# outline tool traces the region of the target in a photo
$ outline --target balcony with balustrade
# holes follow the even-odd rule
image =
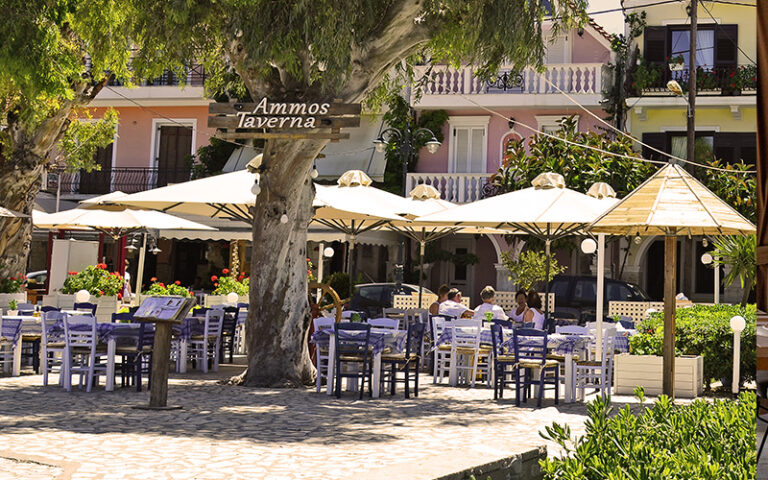
[[[185,69],[184,73],[177,73],[167,70],[159,77],[147,80],[137,81],[134,86],[128,87],[114,79],[108,83],[91,103],[91,106],[100,107],[115,106],[136,106],[136,101],[142,101],[142,105],[149,106],[206,106],[211,100],[204,97],[204,85],[207,75],[202,65],[196,65]]]
[[[486,186],[492,173],[407,173],[407,191],[410,191],[418,185],[421,184],[431,185],[441,193],[441,198],[448,201],[456,203],[468,203],[478,200],[487,196],[488,187]]]
[[[566,102],[560,91],[564,92],[572,96],[583,105],[598,107],[602,96],[604,69],[605,65],[601,63],[571,63],[569,64],[546,64],[541,72],[529,67],[516,74],[511,68],[502,68],[494,78],[485,80],[475,75],[473,67],[465,67],[458,69],[443,66],[421,67],[416,74],[429,77],[423,88],[421,99],[412,99],[416,108],[476,108],[480,105],[488,107],[515,107],[528,106],[532,107],[561,106]]]

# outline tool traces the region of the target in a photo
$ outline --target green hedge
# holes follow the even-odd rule
[[[600,397],[588,404],[588,416],[585,435],[573,438],[568,425],[552,424],[541,436],[556,443],[567,453],[560,457],[551,457],[541,462],[544,480],[659,480],[680,479],[715,480],[738,480],[756,477],[755,421],[756,395],[752,392],[744,392],[735,400],[698,400],[686,405],[675,405],[667,396],[661,396],[651,407],[626,405],[615,414],[611,405]]]
[[[733,334],[729,323],[732,316],[739,315],[745,317],[747,325],[741,336],[741,365],[740,370],[741,382],[753,380],[756,366],[756,305],[749,305],[745,308],[721,304],[713,306],[698,305],[691,308],[681,308],[676,311],[676,355],[699,355],[703,356],[705,384],[709,388],[712,379],[730,379],[732,375]],[[630,350],[632,354],[643,355],[662,355],[663,335],[663,313],[655,313],[648,319],[641,322],[638,326],[638,334],[630,337]]]

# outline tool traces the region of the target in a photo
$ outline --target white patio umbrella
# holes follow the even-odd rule
[[[532,182],[532,187],[484,199],[429,215],[417,218],[416,222],[434,222],[444,225],[487,227],[532,235],[544,241],[547,260],[546,278],[549,277],[550,246],[552,242],[562,237],[583,231],[584,227],[590,223],[606,210],[607,205],[602,201],[579,192],[566,188],[564,179],[561,175],[551,172],[539,174]],[[545,301],[545,314],[549,314],[549,301]],[[549,282],[546,282],[546,298],[549,299]]]
[[[674,335],[676,300],[676,237],[680,235],[746,235],[755,233],[755,226],[711,191],[679,165],[669,164],[659,170],[646,181],[594,221],[589,227],[590,232],[626,235],[663,235],[665,239],[664,319],[663,376],[663,392],[674,398],[674,359],[675,339]]]
[[[383,228],[401,233],[419,243],[419,264],[421,265],[427,243],[437,240],[447,235],[460,233],[469,234],[504,234],[510,232],[488,228],[469,226],[442,226],[437,224],[414,221],[415,218],[457,207],[454,203],[441,199],[441,195],[433,186],[420,184],[413,189],[405,200],[406,210],[403,215],[405,219],[388,222]],[[418,305],[421,305],[422,297],[422,282],[423,266],[419,276],[419,294]]]
[[[114,238],[118,238],[134,231],[145,229],[175,229],[198,230],[214,230],[213,228],[194,222],[156,211],[126,209],[118,211],[111,210],[83,209],[78,208],[50,214],[37,215],[33,216],[34,225],[39,228],[54,229],[75,229],[85,227],[89,227],[107,234]]]
[[[0,207],[0,217],[21,218],[27,218],[30,216],[23,213],[18,212],[2,207]]]
[[[337,181],[337,185],[331,186],[316,185],[316,195],[314,203],[316,209],[312,222],[345,233],[348,237],[350,252],[349,259],[353,258],[352,251],[354,250],[356,237],[362,233],[382,226],[391,221],[409,221],[400,215],[408,211],[406,200],[402,197],[371,186],[372,181],[364,172],[357,170],[351,170],[344,173]],[[351,277],[354,269],[350,261],[348,268]]]

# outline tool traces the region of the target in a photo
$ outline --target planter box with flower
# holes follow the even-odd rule
[[[668,66],[670,71],[681,71],[685,69],[685,64],[683,55],[675,55],[667,58]]]
[[[243,272],[236,278],[230,275],[229,269],[223,269],[220,277],[215,275],[211,277],[211,281],[214,285],[215,289],[212,294],[205,297],[205,307],[210,307],[215,305],[219,305],[227,303],[232,303],[228,298],[229,293],[234,293],[238,295],[238,299],[236,303],[249,303],[249,280]]]
[[[8,310],[11,302],[14,301],[18,304],[26,302],[27,298],[26,292],[23,291],[23,287],[25,278],[22,274],[17,277],[14,276],[0,281],[0,309]]]
[[[64,308],[72,308],[75,302],[74,297],[76,293],[82,290],[88,291],[91,296],[88,302],[97,304],[96,316],[98,322],[111,322],[111,314],[118,312],[119,302],[122,298],[122,293],[124,286],[124,278],[117,272],[108,272],[105,264],[101,263],[89,266],[79,272],[69,272],[61,291],[61,295],[56,296],[57,307]]]
[[[728,379],[732,376],[733,334],[729,325],[730,318],[738,314],[747,319],[747,328],[742,332],[741,345],[741,381],[750,381],[755,375],[755,324],[756,312],[754,304],[744,307],[719,304],[711,306],[697,305],[691,308],[679,309],[676,313],[676,340],[675,389],[678,396],[699,396],[705,385],[708,389],[713,380]],[[648,394],[661,393],[663,329],[663,313],[653,313],[650,318],[641,322],[638,326],[639,333],[630,337],[630,354],[615,356],[615,378],[616,394],[631,394],[636,386],[643,386]]]
[[[193,293],[187,288],[181,285],[181,282],[177,280],[170,284],[166,284],[163,282],[158,281],[157,277],[153,277],[149,280],[152,282],[149,289],[145,291],[140,295],[138,296],[139,304],[143,301],[144,297],[151,296],[166,296],[193,297]]]

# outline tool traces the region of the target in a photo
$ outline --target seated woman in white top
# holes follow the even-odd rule
[[[436,301],[431,304],[428,310],[430,315],[438,315],[439,311],[440,304],[444,302],[447,298],[447,294],[449,293],[450,289],[447,285],[443,284],[438,288],[437,293],[438,297]]]
[[[527,300],[527,293],[523,290],[519,290],[516,294],[515,298],[517,305],[517,307],[510,311],[509,318],[513,321],[522,323],[524,320],[524,316],[528,309]]]
[[[440,304],[438,313],[441,315],[448,315],[456,318],[465,317],[471,317],[475,313],[461,303],[461,293],[455,288],[449,291],[446,300]]]
[[[524,323],[534,322],[532,327],[543,331],[545,323],[545,317],[541,310],[541,299],[539,295],[534,289],[528,292],[527,301],[528,309],[524,315]]]
[[[494,304],[495,292],[492,286],[487,286],[481,291],[480,296],[483,302],[482,304],[475,308],[473,318],[475,320],[485,320],[486,312],[491,312],[493,316],[491,319],[504,320],[508,319],[502,308]]]

